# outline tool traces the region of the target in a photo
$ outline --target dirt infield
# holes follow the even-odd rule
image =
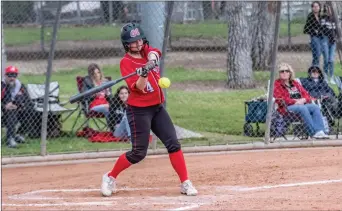
[[[120,175],[118,179],[119,192],[111,197],[106,198],[100,196],[99,189],[102,174],[112,168],[113,162],[106,162],[18,168],[4,168],[2,175],[2,210],[233,210],[277,210],[281,209],[292,210],[341,210],[342,180],[342,148],[318,148],[237,152],[217,154],[198,154],[185,156],[191,178],[199,191],[199,195],[195,197],[183,196],[179,194],[179,181],[170,164],[167,156],[149,157],[139,164],[131,167]]]

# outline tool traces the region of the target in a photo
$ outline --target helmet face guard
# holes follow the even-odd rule
[[[121,40],[124,48],[127,53],[129,50],[129,44],[138,40],[142,39],[144,44],[148,43],[143,31],[137,24],[133,23],[129,23],[125,25],[124,25],[121,30]]]

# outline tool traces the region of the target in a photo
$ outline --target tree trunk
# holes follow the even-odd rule
[[[247,14],[246,2],[238,1],[234,2],[230,2],[229,22],[228,37],[228,53],[227,60],[228,82],[227,84],[229,88],[254,88],[255,86],[253,78],[252,61],[250,56],[251,48],[251,39],[249,35],[248,17]]]
[[[261,1],[254,4],[255,8],[253,10],[252,16],[255,21],[253,21],[253,27],[251,28],[252,40],[253,40],[252,44],[252,48],[251,55],[253,63],[253,69],[257,71],[269,71],[271,63],[271,57],[273,42],[275,22],[276,8],[276,2],[268,1]]]

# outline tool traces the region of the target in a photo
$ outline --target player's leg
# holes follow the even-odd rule
[[[121,172],[129,167],[133,164],[137,163],[144,159],[147,153],[149,142],[149,137],[150,133],[151,123],[153,112],[150,108],[140,108],[136,107],[128,106],[127,111],[127,116],[130,127],[131,133],[131,141],[132,147],[131,151],[126,152],[119,157],[112,170],[104,175],[103,176],[101,191],[104,196],[110,196],[115,190],[115,181],[117,177]]]
[[[164,144],[168,151],[170,160],[172,165],[174,169],[177,173],[179,177],[182,184],[181,187],[181,193],[188,195],[197,195],[197,191],[192,184],[188,178],[188,174],[186,165],[182,150],[181,151],[181,146],[178,140],[174,126],[170,117],[164,107],[160,106],[155,112],[154,116],[152,120],[151,128],[154,133]]]

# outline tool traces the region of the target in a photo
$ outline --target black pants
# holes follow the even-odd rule
[[[32,122],[29,122],[27,118],[29,118],[26,114],[26,112],[25,111],[13,110],[5,110],[4,114],[4,118],[6,129],[6,139],[9,140],[10,138],[14,138],[16,134],[18,134],[22,135],[27,131],[26,127],[30,124],[32,124]],[[19,126],[18,131],[16,131],[16,126],[19,122],[21,123],[20,128]]]
[[[337,109],[335,105],[337,104],[336,99],[335,99],[331,97],[322,100],[322,112],[323,116],[327,117],[329,124],[329,126],[334,126],[334,118],[336,115],[336,111]]]
[[[150,130],[160,139],[167,149],[169,153],[171,153],[179,151],[181,147],[179,142],[177,138],[175,129],[170,117],[162,104],[154,106],[146,107],[141,107],[127,106],[127,117],[129,122],[131,133],[132,150],[126,153],[127,160],[133,164],[137,163],[144,159],[147,153],[149,142]]]

